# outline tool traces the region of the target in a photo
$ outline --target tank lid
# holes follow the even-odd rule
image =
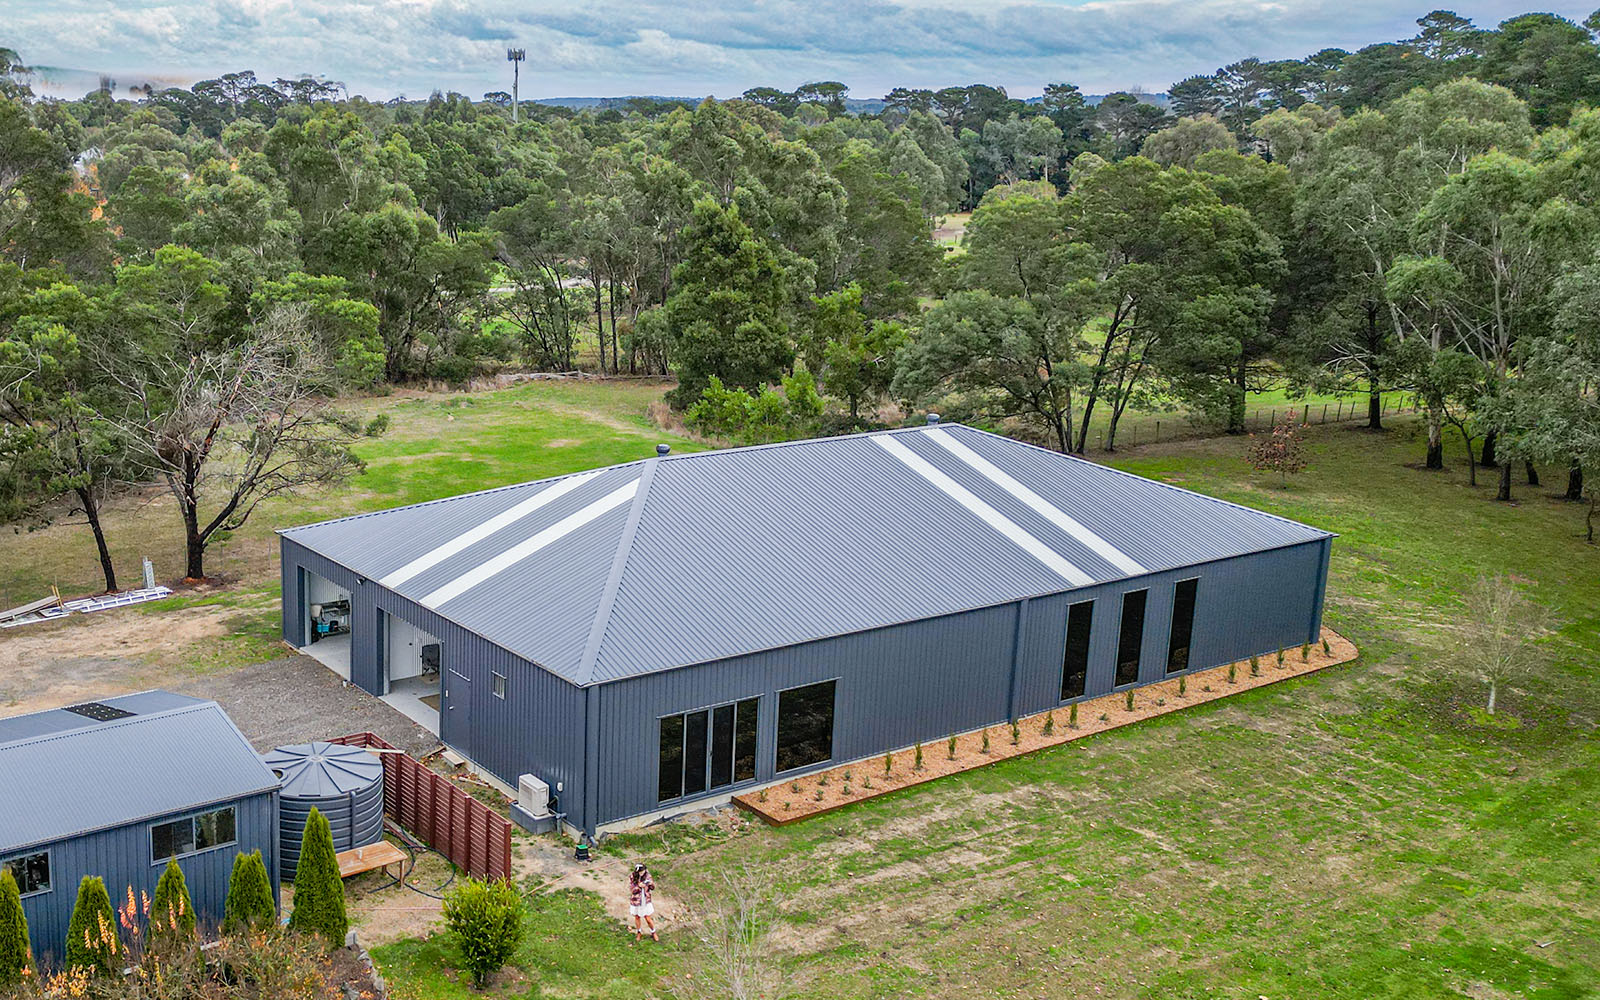
[[[292,797],[315,798],[339,795],[364,790],[383,780],[383,766],[380,759],[362,748],[322,742],[283,746],[261,756],[264,764],[282,777],[281,794]]]

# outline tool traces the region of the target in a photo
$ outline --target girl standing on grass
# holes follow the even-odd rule
[[[653,880],[644,863],[636,864],[630,877],[630,900],[629,913],[633,918],[636,943],[641,937],[644,929],[648,929],[653,941],[660,941],[653,920],[654,908],[652,899],[654,887]]]

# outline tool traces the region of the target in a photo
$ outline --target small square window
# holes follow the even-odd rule
[[[195,818],[195,850],[203,850],[232,843],[235,839],[235,815],[232,806],[200,815]]]
[[[497,672],[491,672],[491,688],[493,695],[504,700],[506,698],[507,680],[506,676]]]
[[[51,887],[49,856],[48,852],[39,852],[12,858],[0,863],[0,867],[10,871],[16,881],[21,897],[50,891]]]

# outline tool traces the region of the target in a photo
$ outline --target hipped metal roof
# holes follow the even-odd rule
[[[103,704],[135,714],[104,723],[61,708],[0,720],[0,857],[30,847],[277,789],[278,781],[218,704],[161,691],[151,691],[100,700]]]
[[[960,425],[950,424],[657,458],[286,530],[284,536],[580,686],[1039,596],[1327,537],[1328,533],[1281,518]]]

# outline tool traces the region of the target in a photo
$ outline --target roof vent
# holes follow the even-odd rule
[[[66,707],[65,710],[96,721],[107,722],[134,716],[136,713],[131,712],[98,702],[91,702]]]
[[[926,423],[931,426],[940,423],[940,415],[935,412],[929,412],[926,416]]]
[[[664,456],[670,453],[671,447],[669,444],[663,443],[656,444],[656,452],[658,456]]]

